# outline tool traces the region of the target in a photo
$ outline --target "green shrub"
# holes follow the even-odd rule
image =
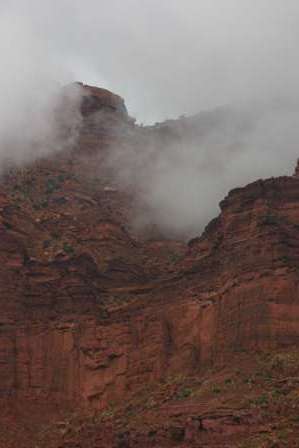
[[[193,392],[192,389],[188,388],[184,388],[182,389],[181,389],[177,392],[176,397],[177,399],[182,400],[188,398],[192,395]]]
[[[60,189],[62,184],[64,180],[64,176],[63,175],[59,175],[59,176],[51,178],[49,178],[46,182],[46,192],[47,194],[51,194]]]
[[[215,394],[217,394],[221,393],[221,389],[219,387],[215,386],[212,388],[212,392]]]
[[[74,253],[74,249],[70,244],[66,242],[66,243],[63,244],[63,248],[64,252],[66,252],[68,254],[72,254]]]

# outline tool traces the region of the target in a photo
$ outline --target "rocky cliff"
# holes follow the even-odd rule
[[[1,446],[97,447],[170,446],[219,446],[224,438],[229,446],[237,446],[250,423],[258,429],[267,427],[260,410],[253,412],[249,405],[225,407],[219,398],[219,390],[242,381],[234,366],[258,376],[262,369],[257,353],[267,353],[269,364],[281,350],[291,350],[299,341],[298,269],[299,265],[299,176],[261,180],[231,192],[222,202],[220,215],[209,224],[201,236],[186,243],[164,238],[152,228],[140,236],[132,226],[130,217],[134,207],[134,191],[122,190],[101,164],[111,143],[128,144],[138,132],[144,139],[152,132],[168,139],[176,138],[175,132],[166,128],[140,129],[129,116],[121,98],[107,91],[82,85],[81,124],[79,140],[74,147],[20,169],[9,170],[3,176],[0,193],[0,283],[1,287],[0,346],[0,396],[3,406]],[[298,366],[296,356],[282,353],[283,367],[292,369],[292,379]],[[277,370],[277,384],[284,379],[284,370]],[[225,403],[236,400],[230,388]],[[294,361],[290,368],[283,356],[293,356]],[[259,394],[267,386],[260,382],[255,392]]]

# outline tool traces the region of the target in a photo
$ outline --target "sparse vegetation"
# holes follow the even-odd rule
[[[59,176],[56,178],[51,178],[46,181],[46,192],[47,194],[51,194],[57,190],[60,189],[61,185],[62,182],[59,180]]]
[[[217,386],[213,386],[212,388],[212,392],[215,394],[220,394],[221,392],[221,388]]]
[[[290,257],[286,255],[283,256],[279,259],[284,263],[288,263],[290,261]]]
[[[176,393],[176,399],[181,400],[187,399],[188,398],[192,396],[193,392],[191,388],[186,387],[181,389]]]
[[[172,263],[176,263],[180,260],[181,256],[180,255],[175,253],[171,253],[169,256],[169,261]]]
[[[64,252],[70,255],[72,255],[74,253],[74,249],[72,245],[67,242],[66,241],[63,245],[63,248]]]
[[[251,401],[251,404],[254,406],[259,406],[264,407],[268,406],[269,402],[269,398],[267,394],[265,393],[263,393],[255,399]]]

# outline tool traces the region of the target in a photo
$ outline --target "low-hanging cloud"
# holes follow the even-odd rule
[[[138,154],[138,174],[133,149],[126,149],[121,155],[117,149],[112,151],[109,163],[113,161],[117,177],[126,186],[134,181],[140,207],[144,204],[151,215],[139,213],[136,221],[155,220],[162,229],[189,236],[201,229],[206,222],[217,213],[217,203],[230,189],[260,177],[289,173],[297,156],[299,95],[298,83],[299,5],[295,0],[162,0],[62,0],[2,0],[0,7],[0,43],[2,68],[0,76],[0,165],[8,157],[22,163],[36,156],[35,151],[47,152],[60,147],[53,111],[57,109],[57,92],[63,84],[78,80],[108,88],[124,97],[130,113],[140,122],[151,123],[184,114],[191,115],[204,110],[214,110],[226,104],[228,118],[212,124],[200,139],[167,146],[156,154],[154,163],[147,161],[156,143],[141,145]]]
[[[279,101],[242,104],[206,111],[192,117],[171,121],[149,128],[139,128],[126,145],[111,146],[106,161],[116,182],[133,193],[136,200],[135,226],[143,231],[154,225],[167,236],[189,238],[199,234],[208,222],[219,213],[218,204],[230,189],[242,186],[259,178],[292,174],[298,154],[299,131],[298,126],[299,103],[290,99]]]

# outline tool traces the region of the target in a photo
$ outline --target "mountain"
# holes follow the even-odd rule
[[[98,448],[167,447],[263,447],[298,446],[299,306],[299,186],[298,167],[295,175],[261,180],[231,191],[220,204],[221,212],[205,229],[201,235],[188,242],[166,235],[152,221],[141,228],[135,225],[133,217],[138,203],[132,182],[123,183],[107,159],[112,145],[121,148],[143,144],[155,148],[151,157],[170,141],[200,140],[208,127],[228,119],[225,110],[147,127],[138,126],[128,113],[122,98],[103,89],[82,85],[80,137],[73,146],[19,168],[8,168],[2,176],[0,192],[0,283],[1,287],[0,346],[0,447]]]

